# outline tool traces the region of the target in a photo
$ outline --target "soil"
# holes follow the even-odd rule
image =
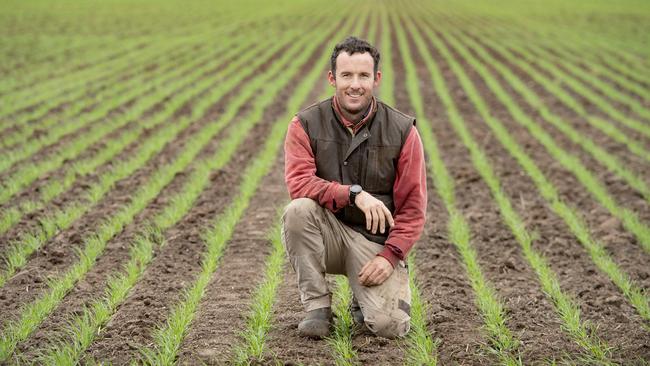
[[[550,265],[558,275],[562,288],[573,297],[581,308],[583,319],[597,326],[597,334],[613,348],[612,354],[624,363],[648,357],[650,353],[650,338],[643,322],[612,282],[596,268],[586,252],[564,224],[540,198],[531,180],[521,172],[521,168],[490,132],[489,128],[477,118],[467,124],[475,138],[481,145],[491,159],[493,167],[502,181],[503,190],[513,199],[516,210],[521,214],[531,231],[539,234],[539,239],[534,242],[534,248],[546,256]],[[567,172],[563,172],[553,158],[546,154],[544,149],[526,130],[516,123],[469,65],[457,54],[452,52],[475,84],[487,102],[492,113],[505,124],[508,130],[533,158],[561,193],[562,198],[568,202],[580,202],[580,208],[592,200],[585,196],[584,188]],[[453,82],[449,87],[462,105],[461,110],[465,118],[477,114],[457,81],[447,68],[443,73],[446,79]],[[646,265],[640,260],[624,269],[633,273],[646,273]],[[607,248],[614,251],[628,250],[629,242],[623,246]],[[444,60],[438,56],[439,63],[444,65]],[[546,343],[532,345],[548,347]]]
[[[493,200],[489,189],[473,166],[467,150],[458,142],[459,138],[445,116],[435,112],[444,110],[442,103],[436,98],[430,98],[426,106],[426,115],[432,121],[433,132],[439,142],[440,153],[455,182],[457,199],[456,204],[468,221],[472,235],[471,243],[477,251],[479,263],[487,280],[493,284],[507,310],[507,325],[515,338],[521,342],[519,350],[523,359],[530,360],[542,360],[566,352],[574,354],[577,350],[561,332],[559,327],[560,323],[551,305],[538,285],[536,275],[524,259],[519,246],[509,229],[501,219],[498,208]],[[468,123],[473,124],[480,122],[478,115],[472,111],[467,100],[463,98],[458,98],[460,110]],[[458,95],[459,86],[451,77],[451,70],[444,67],[442,73],[448,86],[454,95]],[[417,58],[413,60],[419,65],[418,76],[423,80],[430,80],[429,72]],[[423,83],[422,95],[435,95],[431,83]],[[433,49],[429,52],[442,65],[440,55]],[[535,314],[535,322],[530,322],[530,314]],[[411,49],[415,50],[415,44],[410,42]],[[545,344],[543,348],[538,347],[539,344]]]
[[[442,159],[455,182],[456,206],[470,225],[472,241],[482,271],[506,309],[506,325],[520,344],[518,350],[524,364],[541,364],[553,361],[579,363],[584,352],[563,329],[561,320],[504,221],[487,185],[474,167],[468,152],[453,128],[412,39],[407,35],[425,106],[425,115],[436,137]],[[534,249],[544,255],[560,282],[561,288],[580,307],[582,319],[590,324],[591,331],[610,346],[613,360],[622,364],[639,364],[650,359],[650,328],[613,283],[597,267],[561,218],[557,216],[513,157],[503,147],[480,116],[444,58],[432,44],[427,44],[470,132],[486,154],[507,195],[530,231],[535,234]],[[273,122],[285,114],[286,102],[297,83],[318,60],[313,56],[278,95],[226,165],[210,175],[210,183],[183,218],[164,233],[165,245],[157,248],[146,271],[86,352],[83,362],[95,360],[123,365],[141,356],[138,349],[152,345],[152,331],[165,322],[170,310],[199,273],[204,247],[201,232],[228,206],[247,166],[267,137]],[[179,350],[178,364],[232,364],[234,348],[239,344],[254,292],[264,278],[265,262],[271,248],[267,235],[281,208],[289,199],[284,185],[282,149],[279,145],[275,165],[259,186],[227,246]],[[459,253],[448,237],[448,214],[429,173],[426,228],[415,247],[415,274],[420,294],[427,305],[426,326],[437,343],[439,365],[491,365],[499,362],[489,348],[489,339]],[[117,183],[104,199],[68,229],[59,233],[29,258],[29,263],[0,290],[1,323],[16,316],[24,305],[44,293],[47,279],[56,277],[77,261],[75,251],[102,221],[130,202],[132,194],[159,168],[173,160],[199,130],[219,117],[243,85],[266,69],[286,48],[275,53],[266,64],[224,97],[132,176]],[[558,190],[560,196],[583,216],[593,236],[638,286],[647,291],[650,287],[649,254],[644,252],[630,233],[599,204],[571,173],[567,171],[513,118],[468,63],[452,50],[453,54],[485,100],[493,116],[502,122]],[[17,351],[30,360],[37,352],[65,336],[59,333],[71,316],[102,295],[109,276],[121,271],[136,233],[153,217],[164,209],[171,196],[182,188],[193,168],[191,163],[120,233],[113,238],[93,267],[28,339],[18,345]],[[277,290],[264,357],[250,362],[262,364],[335,364],[328,341],[303,338],[296,328],[303,316],[294,270],[285,264],[283,281]],[[640,195],[540,117],[502,78],[496,78],[513,100],[552,136],[562,148],[579,157],[621,205],[638,213],[643,223],[650,223],[650,208]],[[536,83],[529,75],[488,48],[489,52],[503,62],[535,92],[553,112],[611,154],[646,182],[650,182],[647,164],[597,130]],[[111,166],[133,154],[138,144],[133,144],[92,174],[78,179],[73,187],[40,211],[30,215],[0,238],[0,253],[21,233],[36,227],[40,218],[76,200]],[[405,363],[405,342],[355,334],[352,341],[360,363],[368,365],[392,365]],[[414,115],[406,90],[404,64],[396,48],[383,51],[383,57],[393,57],[397,109]],[[62,169],[46,174],[1,209],[38,196],[39,187],[62,176]],[[195,160],[210,156],[242,121],[240,116],[210,141]],[[116,131],[77,158],[90,157],[117,136]],[[326,85],[325,80],[306,95],[306,105],[317,99]],[[38,153],[32,161],[46,157],[50,152],[68,142],[71,136]],[[191,112],[195,99],[174,112],[176,118]],[[454,22],[443,17],[439,23],[430,19],[431,31]],[[591,113],[603,115],[596,106],[580,100]],[[146,113],[150,116],[163,110],[163,101]],[[629,133],[650,149],[650,139]],[[251,107],[254,97],[237,114],[243,116]],[[448,45],[442,32],[434,35]],[[379,26],[377,39],[388,28]],[[213,78],[218,67],[203,76]],[[396,34],[391,34],[393,45],[397,45]],[[76,159],[64,163],[66,169]]]
[[[176,242],[180,248],[167,244],[158,255],[167,255],[168,260],[160,271],[174,278],[181,265],[179,255],[190,255],[182,272],[188,275],[175,282],[176,278],[161,284],[163,276],[158,273],[153,280],[160,286],[165,286],[165,290],[179,290],[185,287],[193,277],[192,270],[196,270],[203,247],[196,228],[205,226],[206,222],[225,206],[230,197],[227,188],[235,186],[242,172],[240,168],[255,150],[250,146],[257,146],[268,131],[262,127],[253,130],[228,165],[221,170],[212,174],[210,189],[202,193],[194,208],[177,227],[171,229],[167,242]],[[127,261],[129,248],[134,236],[146,221],[154,216],[167,204],[168,198],[181,189],[192,168],[190,167],[175,177],[175,178],[144,211],[137,215],[133,222],[118,236],[110,241],[106,251],[93,268],[64,301],[59,309],[79,309],[103,290],[108,274],[120,270],[121,264]],[[144,182],[153,171],[172,160],[201,128],[218,118],[232,98],[237,95],[240,89],[252,75],[210,108],[206,114],[184,131],[144,168],[128,179],[118,184],[117,191],[127,196]],[[43,324],[31,339],[20,347],[25,350],[32,350],[66,322],[70,312],[65,313],[56,313]],[[221,141],[228,136],[224,129],[201,152],[195,161],[211,156]],[[120,206],[111,203],[112,210],[106,208],[105,201],[111,201],[110,197],[87,215],[102,218],[112,213]],[[136,296],[135,304],[140,305],[152,301],[149,297]],[[75,257],[70,253],[60,256],[71,262]],[[148,291],[158,294],[165,293],[154,287]],[[240,109],[240,114],[244,114],[250,107],[246,105]],[[60,267],[70,265],[62,260],[57,260]],[[90,229],[94,228],[99,221],[95,221]],[[169,287],[169,283],[176,283],[175,287]],[[134,343],[124,342],[121,346]],[[276,58],[281,51],[271,57]],[[75,250],[70,245],[68,251]],[[157,315],[164,316],[166,311]],[[233,127],[240,121],[234,121]],[[128,302],[122,308],[128,308]],[[153,320],[146,324],[154,324]],[[50,242],[45,250],[51,246]]]

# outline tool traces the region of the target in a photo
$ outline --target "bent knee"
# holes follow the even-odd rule
[[[290,229],[295,228],[299,229],[303,227],[304,221],[310,218],[315,210],[320,207],[317,202],[309,198],[300,198],[292,200],[286,207],[282,219],[285,228]]]
[[[365,318],[365,323],[368,329],[376,335],[379,336],[390,339],[402,337],[406,335],[410,329],[410,317],[407,317],[399,319],[386,314],[380,314],[374,314]]]

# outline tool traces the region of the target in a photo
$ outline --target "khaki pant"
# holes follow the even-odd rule
[[[340,221],[327,209],[322,207],[316,202],[307,198],[301,198],[292,201],[286,208],[282,218],[283,222],[282,239],[291,264],[297,275],[301,300],[306,311],[331,306],[331,296],[325,278],[325,273],[346,275],[348,279],[354,295],[360,306],[367,327],[374,333],[380,336],[391,338],[404,336],[410,328],[410,306],[411,296],[407,269],[401,260],[389,278],[379,286],[365,287],[358,282],[358,274],[363,266],[383,250],[383,246],[369,240]]]

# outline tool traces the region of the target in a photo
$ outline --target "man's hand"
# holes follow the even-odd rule
[[[392,215],[383,202],[377,199],[365,191],[363,191],[357,195],[354,204],[365,214],[366,220],[366,229],[373,234],[377,234],[377,228],[382,235],[385,231],[386,223],[392,228],[394,225],[394,221]]]
[[[367,286],[373,286],[382,284],[385,280],[389,278],[392,273],[394,269],[390,263],[385,257],[377,256],[371,260],[364,265],[359,274],[359,281],[362,285]]]

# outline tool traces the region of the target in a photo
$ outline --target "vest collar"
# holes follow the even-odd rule
[[[343,124],[343,126],[352,131],[355,136],[374,116],[377,110],[377,104],[376,99],[373,95],[369,106],[361,120],[356,124],[346,119],[341,112],[337,97],[333,95],[332,100],[332,106],[334,113],[339,121]]]

